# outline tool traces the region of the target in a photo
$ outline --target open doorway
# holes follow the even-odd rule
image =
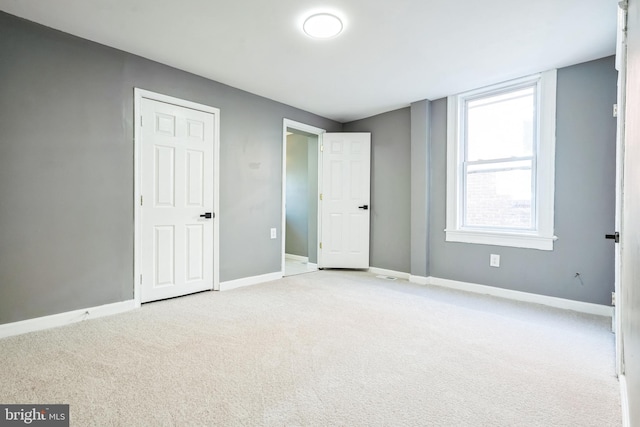
[[[318,267],[318,246],[319,224],[318,218],[319,184],[319,148],[321,144],[321,136],[324,130],[285,119],[283,127],[283,226],[282,271],[284,276],[299,274],[316,271]]]

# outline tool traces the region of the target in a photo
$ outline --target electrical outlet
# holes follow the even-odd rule
[[[277,237],[277,233],[276,228],[271,228],[270,231],[270,235],[271,239],[276,239]]]
[[[490,257],[490,266],[493,267],[500,267],[500,255],[496,254],[491,254]]]

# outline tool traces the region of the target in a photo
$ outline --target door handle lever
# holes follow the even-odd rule
[[[363,205],[358,207],[359,209],[368,210],[369,208],[369,206],[367,205]]]
[[[207,212],[207,213],[200,215],[200,217],[209,219],[213,217],[211,212]]]
[[[614,234],[606,234],[605,237],[607,239],[612,239],[616,242],[614,243],[619,243],[620,236],[619,232],[615,232]]]

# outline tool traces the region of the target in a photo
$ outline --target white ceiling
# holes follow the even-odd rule
[[[0,10],[91,40],[129,52],[342,122],[365,117],[403,107],[421,99],[435,99],[469,89],[553,68],[570,65],[614,54],[615,48],[617,1],[611,0],[226,0],[0,0]],[[310,39],[301,32],[301,20],[307,13],[329,10],[345,17],[345,30],[338,38],[322,41]]]

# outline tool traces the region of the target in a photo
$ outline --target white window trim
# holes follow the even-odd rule
[[[557,238],[554,234],[554,196],[555,174],[556,85],[557,73],[555,69],[549,71],[448,97],[447,126],[447,207],[445,236],[447,242],[456,242],[548,250],[553,250],[553,243]],[[540,81],[539,100],[540,107],[537,152],[536,189],[536,210],[534,219],[537,219],[537,229],[530,232],[494,229],[475,229],[462,227],[462,190],[463,180],[462,155],[460,136],[460,122],[465,99],[482,93]]]

